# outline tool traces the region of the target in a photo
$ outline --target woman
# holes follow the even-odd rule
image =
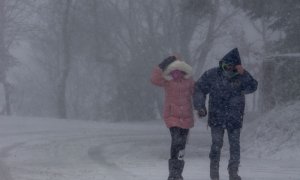
[[[194,86],[194,82],[192,78],[192,67],[186,63],[177,59],[175,56],[170,56],[161,62],[158,66],[154,68],[151,78],[151,82],[155,85],[164,88],[165,93],[164,112],[163,116],[166,125],[170,130],[172,140],[171,145],[171,149],[169,163],[169,175],[168,180],[183,180],[182,174],[184,166],[184,153],[185,147],[187,140],[189,129],[194,126],[193,113],[192,102],[192,98]]]

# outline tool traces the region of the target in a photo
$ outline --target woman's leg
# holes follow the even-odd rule
[[[189,129],[184,129],[176,127],[172,127],[171,129],[170,127],[170,131],[172,139],[170,154],[169,167],[169,171],[170,173],[169,178],[170,180],[175,179],[183,179],[182,177],[182,173],[184,166],[184,152],[186,144],[189,131]]]
[[[172,127],[171,129],[170,127],[170,131],[172,139],[171,145],[170,156],[171,159],[176,159],[183,160],[184,156],[184,152],[186,144],[189,131],[189,129],[184,129],[176,127]]]

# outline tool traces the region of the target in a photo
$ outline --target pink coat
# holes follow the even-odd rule
[[[155,67],[152,73],[151,80],[153,84],[165,88],[165,93],[164,110],[163,115],[165,123],[168,128],[173,127],[178,127],[188,129],[194,126],[193,111],[192,102],[192,98],[194,86],[194,81],[190,76],[192,75],[186,76],[183,80],[176,81],[171,78],[166,76],[159,67]],[[185,73],[191,73],[190,71]]]

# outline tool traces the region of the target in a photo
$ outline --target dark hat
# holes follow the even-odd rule
[[[233,49],[224,56],[224,57],[220,60],[226,64],[239,65],[241,65],[241,61],[238,49],[236,48]]]

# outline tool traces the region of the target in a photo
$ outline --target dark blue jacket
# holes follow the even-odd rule
[[[258,83],[250,74],[249,72],[245,71],[243,75],[237,75],[230,79],[224,76],[222,68],[218,67],[209,70],[205,72],[195,84],[195,90],[193,100],[195,109],[198,110],[205,108],[205,104],[207,93],[209,96],[208,123],[210,127],[216,127],[220,126],[229,129],[241,128],[243,123],[243,118],[245,106],[245,94],[253,93],[257,88]]]

